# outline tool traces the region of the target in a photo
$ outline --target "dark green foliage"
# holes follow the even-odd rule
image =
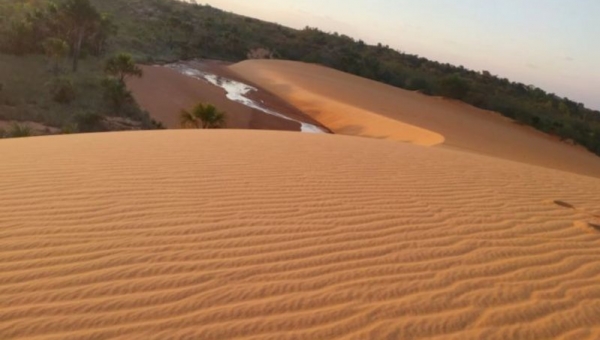
[[[225,112],[219,110],[214,106],[210,104],[206,105],[201,102],[194,107],[192,111],[182,110],[180,114],[180,120],[182,128],[191,128],[214,129],[223,128],[226,123],[226,116]]]
[[[65,124],[61,129],[61,134],[72,134],[77,132],[78,130],[77,124],[75,123],[67,123],[69,124]]]
[[[102,123],[104,118],[100,115],[95,113],[79,113],[74,118],[74,122],[79,132],[98,132],[105,131],[105,127]]]
[[[310,27],[301,30],[297,30],[221,11],[212,7],[169,0],[91,0],[99,9],[113,14],[115,21],[121,28],[114,40],[114,48],[132,53],[139,59],[151,62],[172,61],[181,58],[210,58],[237,61],[245,59],[249,51],[259,48],[270,50],[276,58],[318,63],[340,70],[400,87],[432,95],[441,95],[462,100],[477,107],[498,112],[517,121],[577,142],[596,152],[600,147],[600,112],[591,110],[578,103],[545,92],[535,87],[517,83],[492,75],[489,71],[476,72],[465,68],[431,61],[425,58],[400,52],[380,44],[372,46],[343,35],[326,33]]]
[[[102,85],[104,93],[104,98],[111,106],[115,112],[119,112],[127,102],[132,101],[132,97],[131,93],[127,88],[124,82],[114,78],[106,78],[102,80]]]
[[[60,76],[62,77],[57,77],[51,80],[52,81],[48,84],[50,89],[51,94],[54,101],[61,104],[67,104],[72,102],[76,97],[76,91],[73,82],[72,78],[65,76]]]
[[[7,139],[8,138],[15,138],[28,137],[32,135],[32,131],[31,130],[28,126],[15,123],[13,123],[9,131],[5,133]]]
[[[70,44],[72,53],[73,67],[74,72],[78,71],[79,59],[81,55],[81,50],[84,43],[89,42],[90,38],[100,26],[102,17],[95,7],[91,4],[89,0],[64,0],[58,7],[58,16],[61,20],[61,24],[66,28],[67,32],[66,36]]]
[[[470,90],[470,87],[467,81],[462,78],[458,75],[451,75],[445,77],[441,79],[440,84],[440,93],[444,96],[450,98],[461,100],[465,98],[468,94]]]
[[[114,77],[122,83],[124,84],[125,78],[129,76],[142,77],[143,73],[141,68],[137,66],[135,62],[130,54],[120,53],[107,60],[105,68],[105,73],[110,76]]]
[[[419,91],[425,94],[431,95],[433,93],[432,88],[430,84],[426,79],[422,78],[411,78],[407,83],[407,89],[415,91]]]
[[[90,14],[86,22],[95,24],[87,25],[81,47],[81,56],[95,56],[105,52],[129,52],[139,61],[158,63],[190,58],[211,58],[235,62],[245,59],[250,51],[262,48],[270,51],[275,58],[317,63],[360,76],[431,95],[441,95],[458,99],[481,108],[498,112],[519,122],[578,143],[600,154],[600,112],[588,109],[581,104],[546,92],[536,87],[513,82],[496,76],[487,71],[478,72],[397,51],[381,44],[371,46],[344,35],[326,33],[314,28],[297,30],[229,13],[207,6],[171,0],[89,0],[101,15]],[[46,38],[55,37],[68,41],[72,49],[77,40],[70,34],[73,20],[65,20],[61,26],[60,15],[65,4],[83,0],[56,0],[57,5],[38,0],[43,6],[26,5],[20,0],[0,0],[0,18],[10,18],[0,21],[0,50],[14,54],[43,53],[42,43]],[[114,105],[104,99],[105,89],[97,81],[80,88],[75,78],[76,88],[83,92],[80,97],[87,98],[86,103],[93,103],[100,114],[115,114]],[[14,84],[2,78],[3,68],[0,64],[0,77],[11,92],[7,98],[29,116],[48,117],[44,110],[21,109],[23,100],[15,95]],[[131,108],[127,99],[118,114],[138,119],[153,127],[148,117]],[[78,105],[90,111],[84,103],[78,104],[79,98],[70,105]],[[66,121],[60,118],[58,127]],[[95,93],[84,91],[95,88]]]
[[[62,39],[56,38],[51,37],[46,39],[42,45],[44,49],[46,56],[50,59],[51,63],[51,69],[53,73],[57,75],[62,72],[61,66],[61,62],[63,58],[65,58],[69,51],[69,47],[67,43]]]
[[[151,119],[151,124],[154,130],[155,129],[159,130],[162,129],[166,129],[166,128],[162,122],[157,121],[153,119]]]
[[[16,57],[0,54],[0,78],[5,85],[3,90],[0,94],[0,120],[32,121],[60,129],[70,124],[76,115],[82,112],[92,112],[104,116],[111,116],[115,115],[128,118],[142,123],[141,128],[149,129],[155,126],[151,124],[149,114],[142,111],[134,101],[127,102],[119,111],[115,110],[112,104],[105,99],[102,83],[104,63],[103,59],[89,57],[82,61],[79,72],[66,75],[72,82],[77,95],[69,104],[61,104],[54,101],[49,85],[55,77],[52,73],[48,71],[45,57],[40,55]]]
[[[34,121],[48,126],[59,127],[67,132],[76,130],[74,120],[81,121],[85,131],[97,131],[101,126],[80,117],[84,113],[103,117],[113,115],[125,117],[137,128],[155,128],[146,112],[142,111],[131,98],[129,92],[120,92],[121,98],[113,94],[113,100],[107,101],[105,97],[105,89],[102,85],[104,63],[103,59],[95,57],[107,50],[109,45],[109,38],[117,32],[116,26],[109,15],[102,14],[87,0],[33,0],[27,1],[5,0],[0,2],[0,41],[0,78],[7,85],[0,95],[0,110],[3,120]],[[74,65],[80,72],[69,74],[62,66],[62,62],[68,54],[72,57]],[[124,129],[127,124],[103,124],[106,129]],[[16,57],[1,53],[7,53],[21,56]],[[47,59],[41,58],[42,53],[46,55]]]

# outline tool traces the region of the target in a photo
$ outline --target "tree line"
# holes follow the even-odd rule
[[[41,0],[31,0],[29,1],[10,1],[0,4],[0,16],[7,19],[0,24],[0,52],[21,55],[37,53],[44,53],[56,58],[68,53],[72,60],[72,69],[76,73],[82,53],[98,56],[105,52],[108,38],[116,32],[116,27],[108,15],[102,14],[87,0],[67,0],[56,2]]]
[[[401,88],[463,101],[480,108],[498,112],[518,122],[582,145],[600,155],[600,112],[587,108],[582,104],[531,85],[514,82],[484,70],[476,71],[467,68],[429,60],[423,57],[402,52],[383,44],[371,45],[342,34],[324,32],[318,29],[309,27],[298,30],[222,11],[207,5],[201,5],[169,0],[92,0],[95,5],[112,14],[115,20],[123,29],[113,42],[150,63],[165,62],[179,59],[200,58],[222,59],[234,62],[244,60],[262,50],[261,56],[316,63]]]
[[[45,55],[49,66],[50,76],[46,85],[53,101],[61,105],[70,106],[80,94],[82,102],[95,96],[95,87],[102,92],[104,102],[96,108],[99,112],[76,112],[62,128],[64,132],[88,132],[114,129],[107,122],[106,116],[120,116],[138,121],[146,128],[160,127],[159,123],[151,121],[147,113],[142,112],[133,99],[125,84],[125,79],[132,76],[141,77],[142,71],[135,63],[131,55],[124,53],[116,53],[107,58],[109,39],[118,32],[117,26],[107,14],[101,12],[88,0],[40,0],[14,1],[0,3],[0,17],[8,19],[0,22],[0,53],[22,56],[33,55]],[[101,69],[104,74],[98,74],[88,90],[77,86],[76,81],[82,78],[77,76],[82,58],[90,58],[99,61],[94,63],[94,70],[84,70],[93,74]],[[17,133],[11,133],[7,136],[24,135],[20,130],[13,128]],[[65,68],[65,60],[70,58],[70,66]],[[104,62],[104,67],[98,67],[97,62]],[[34,82],[39,79],[25,80]]]
[[[82,31],[81,55],[94,55],[110,49],[128,52],[146,63],[156,63],[195,58],[210,58],[237,62],[255,54],[250,52],[265,50],[260,55],[277,58],[316,63],[398,87],[431,95],[442,96],[462,101],[480,108],[498,112],[518,122],[582,145],[600,155],[600,112],[587,108],[582,104],[530,85],[514,82],[486,71],[475,71],[399,51],[382,44],[370,45],[342,34],[325,32],[311,27],[298,30],[222,11],[209,6],[170,0],[89,0],[95,7],[108,15],[85,15],[92,20],[85,25],[72,19],[64,9],[70,7],[82,10],[73,4],[84,0],[67,0],[50,9],[19,14],[0,27],[0,36],[9,38],[0,40],[0,50],[16,53],[31,50],[44,51],[44,47],[40,42],[51,36],[57,36],[69,45],[74,66],[77,59],[77,51]],[[64,19],[65,27],[58,30],[56,21],[48,20],[46,25],[37,26],[32,24],[36,20],[56,11],[62,13],[59,17]],[[28,6],[45,0],[31,0],[25,5],[15,0],[8,0],[12,6]],[[12,17],[2,13],[10,5],[0,8],[0,17]],[[113,33],[119,26],[118,35]],[[20,42],[17,36],[25,37]]]

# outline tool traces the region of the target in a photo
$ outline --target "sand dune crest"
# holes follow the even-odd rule
[[[457,101],[427,96],[351,75],[318,65],[278,60],[249,60],[230,66],[239,76],[270,91],[284,99],[329,128],[335,133],[405,141],[423,145],[437,145],[443,143],[443,147],[461,150],[600,178],[600,158],[585,149],[568,144],[531,128],[519,125],[497,113],[482,110]]]

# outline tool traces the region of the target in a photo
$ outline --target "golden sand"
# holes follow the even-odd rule
[[[419,93],[408,91],[313,64],[274,60],[251,60],[230,66],[239,76],[276,94],[336,133],[341,134],[406,141],[424,145],[436,145],[443,142],[443,147],[464,150],[476,153],[600,178],[600,158],[580,147],[573,146],[528,127],[520,125],[496,113],[479,109],[461,102],[428,96]]]
[[[154,131],[41,137],[0,141],[0,339],[406,339],[426,337],[436,339],[600,339],[600,231],[594,227],[600,213],[599,179],[463,152],[374,139],[281,132],[230,131]]]

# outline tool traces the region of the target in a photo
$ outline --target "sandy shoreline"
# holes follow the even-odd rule
[[[215,74],[210,71],[202,71],[207,66],[202,66],[205,62],[186,63],[182,62],[164,65],[166,67],[176,71],[186,76],[194,78],[202,81],[206,81],[211,84],[224,90],[226,98],[232,101],[275,117],[294,122],[300,124],[300,131],[308,133],[329,133],[324,129],[320,127],[286,115],[271,108],[269,103],[261,99],[252,99],[255,97],[259,97],[262,90],[242,82],[220,74],[220,75]],[[200,66],[194,67],[196,63]]]
[[[268,130],[301,131],[301,126],[296,120],[320,126],[321,125],[282,100],[264,91],[251,92],[248,97],[266,108],[290,118],[282,118],[267,114],[259,109],[250,107],[229,99],[225,90],[206,81],[187,76],[166,66],[142,66],[144,77],[140,79],[136,78],[128,79],[127,83],[138,103],[149,112],[152,118],[163,123],[168,128],[180,128],[179,113],[182,109],[189,109],[199,102],[210,103],[227,112],[228,116],[227,128],[238,129],[261,129]],[[228,68],[227,63],[208,60],[204,61],[191,61],[183,63],[187,67],[218,76],[240,81]]]

